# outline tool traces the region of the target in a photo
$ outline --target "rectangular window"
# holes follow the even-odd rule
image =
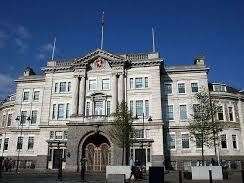
[[[234,121],[233,111],[233,107],[228,107],[229,119],[230,121]]]
[[[148,88],[148,77],[145,77],[145,88]]]
[[[185,93],[185,83],[179,83],[178,86],[178,93]]]
[[[8,119],[7,126],[11,126],[12,116],[12,114],[8,114]]]
[[[164,86],[165,94],[172,94],[172,84],[170,83],[165,83]]]
[[[175,134],[169,134],[169,143],[170,149],[175,149]]]
[[[26,90],[23,94],[23,101],[28,101],[29,99],[29,92],[27,91]]]
[[[70,111],[69,113],[70,109],[70,106],[68,102],[66,105],[66,118],[69,118],[70,116]]]
[[[137,100],[136,103],[136,115],[139,116],[143,116],[143,100]]]
[[[202,138],[201,134],[198,134],[194,137],[196,138],[196,148],[201,148],[202,146]]]
[[[58,91],[58,83],[55,83],[55,93],[59,92]]]
[[[147,148],[147,162],[150,162],[151,158],[150,148]]]
[[[222,105],[221,107],[220,105],[218,112],[217,111],[218,120],[224,120],[223,109]]]
[[[54,131],[50,131],[50,139],[54,139]]]
[[[23,137],[18,137],[17,144],[17,150],[21,150],[23,146]]]
[[[33,99],[36,101],[40,100],[39,99],[40,91],[34,91],[34,94]]]
[[[28,150],[32,150],[34,146],[34,137],[29,137],[28,140]]]
[[[96,90],[96,80],[89,80],[89,90]]]
[[[68,86],[67,91],[70,92],[71,90],[71,82],[68,82]]]
[[[2,124],[3,128],[6,124],[6,115],[3,115],[3,119]]]
[[[189,148],[189,134],[182,134],[182,147],[183,149],[188,148]]]
[[[166,114],[167,120],[174,120],[173,107],[173,105],[168,105],[166,110]]]
[[[61,131],[56,131],[55,134],[55,139],[62,139],[63,137],[63,132]]]
[[[145,117],[149,117],[149,101],[147,100],[145,100]]]
[[[86,102],[86,116],[89,116],[90,114],[90,102]]]
[[[60,92],[66,92],[66,82],[60,82],[59,91]]]
[[[143,85],[142,78],[135,78],[135,88],[139,89],[137,88],[143,88]]]
[[[64,104],[58,104],[58,111],[57,118],[59,119],[64,118]]]
[[[109,90],[110,86],[110,82],[109,79],[103,79],[102,82],[102,90]]]
[[[4,141],[4,148],[3,146],[4,149],[2,150],[8,150],[8,146],[9,138],[5,138]]]
[[[135,132],[135,138],[144,138],[144,130],[142,129],[136,129]]]
[[[187,110],[186,105],[180,105],[180,120],[187,120]]]
[[[130,112],[132,116],[133,114],[133,100],[131,100],[130,103]]]
[[[52,117],[52,119],[56,119],[56,104],[53,104]]]
[[[107,101],[107,115],[110,115],[111,113],[111,102],[109,101]]]
[[[198,92],[198,83],[191,83],[191,88],[192,92],[195,92],[193,93]]]
[[[134,79],[132,78],[130,78],[130,84],[129,82],[130,89],[133,89]]]
[[[21,114],[21,118],[20,122],[21,124],[25,124],[26,123],[27,115],[27,111],[22,111]]]
[[[31,119],[31,124],[36,124],[37,120],[37,112],[38,114],[37,110],[33,110],[32,112]]]
[[[67,139],[68,137],[68,131],[64,131],[64,139]]]
[[[232,135],[232,139],[233,149],[237,149],[237,139],[236,135]]]
[[[221,142],[221,147],[223,148],[227,148],[226,135],[224,134],[220,136]]]

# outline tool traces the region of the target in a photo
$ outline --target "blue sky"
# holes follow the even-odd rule
[[[200,54],[206,56],[206,62],[210,69],[209,77],[210,81],[219,81],[224,82],[240,89],[244,89],[244,76],[243,72],[244,64],[244,1],[239,0],[167,0],[122,0],[118,1],[112,0],[91,0],[87,1],[75,0],[70,1],[60,0],[44,0],[40,1],[26,0],[10,0],[1,2],[0,11],[0,98],[15,90],[13,80],[18,77],[26,66],[31,66],[37,71],[46,64],[47,60],[51,55],[51,44],[55,36],[57,37],[57,45],[56,58],[71,58],[86,54],[86,53],[99,47],[100,41],[100,32],[101,14],[104,9],[105,13],[105,24],[104,49],[113,53],[147,52],[152,50],[151,37],[151,27],[155,27],[156,37],[156,47],[160,54],[165,60],[165,65],[174,65],[191,64],[194,57]]]

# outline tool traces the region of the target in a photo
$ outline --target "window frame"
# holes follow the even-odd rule
[[[184,82],[181,82],[177,83],[178,94],[186,94],[186,84]],[[184,88],[184,92],[179,91],[182,89],[181,87],[180,89],[180,85],[181,85],[185,86],[183,88]]]
[[[33,95],[33,100],[35,101],[39,101],[40,99],[40,91],[38,90],[34,90]],[[35,94],[38,93],[38,95]],[[37,98],[35,97],[38,96]]]
[[[34,148],[34,141],[34,136],[29,136],[28,139],[27,149],[29,150],[33,150]],[[32,139],[33,139],[32,141],[29,140]],[[31,141],[32,143],[30,143]]]
[[[188,119],[187,105],[186,104],[181,104],[179,105],[179,119],[180,119],[180,121],[186,121]],[[182,114],[184,114],[184,113],[182,113],[182,110],[181,110],[182,108],[180,107],[185,106],[185,118],[182,118]],[[184,111],[183,112],[184,112]]]
[[[135,89],[142,89],[143,87],[143,78],[141,77],[136,77],[135,80]],[[138,82],[136,81],[141,80],[141,83],[140,81],[138,85]],[[138,87],[139,86],[141,87]]]
[[[23,102],[28,102],[29,100],[30,95],[30,91],[23,91]],[[28,94],[27,97],[26,99],[26,94]]]
[[[95,79],[89,79],[88,82],[88,87],[89,91],[93,91],[97,89],[97,80]],[[92,83],[93,82],[95,83]]]
[[[181,143],[182,147],[181,145],[182,149],[189,149],[190,147],[190,137],[189,133],[181,133]],[[185,136],[186,135],[189,137],[187,139],[188,147],[183,147],[183,141],[187,138],[183,138],[183,136]]]
[[[191,82],[191,91],[192,93],[196,93],[200,91],[199,90],[198,82]],[[194,88],[193,84],[197,84],[196,85]],[[196,89],[196,91],[193,90]]]
[[[61,81],[63,82],[59,82],[59,93],[65,93],[67,90],[67,82]]]
[[[102,90],[110,90],[110,79],[109,78],[106,78],[102,79]],[[104,88],[104,84],[106,87],[106,85],[109,87],[106,88],[105,86]],[[107,83],[103,81],[109,81]]]

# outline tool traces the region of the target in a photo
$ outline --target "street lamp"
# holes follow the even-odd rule
[[[21,125],[20,136],[21,137],[22,137],[23,129],[24,120],[26,117],[26,116],[17,116],[15,120],[20,122],[18,124],[18,128],[19,130],[19,125]],[[18,172],[19,166],[19,162],[20,148],[20,143],[21,142],[17,141],[17,148],[18,152],[17,161],[16,173],[20,173]],[[31,121],[31,119],[32,118],[28,117],[27,118],[27,121]],[[23,141],[22,142],[23,144]]]

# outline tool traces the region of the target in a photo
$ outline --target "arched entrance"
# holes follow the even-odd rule
[[[109,142],[108,139],[104,136],[98,133],[96,133],[94,134],[89,136],[84,142],[82,146],[82,157],[85,158],[86,158],[86,170],[90,172],[103,172],[106,170],[106,166],[111,164],[111,147]]]

